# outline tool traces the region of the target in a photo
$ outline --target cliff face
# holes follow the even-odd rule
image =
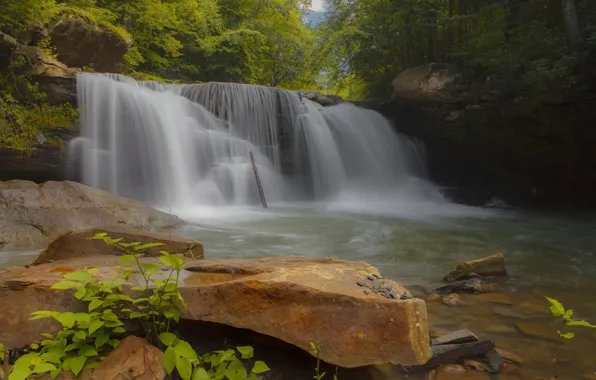
[[[392,120],[399,130],[424,141],[428,150],[431,176],[455,199],[466,203],[483,204],[494,196],[514,205],[542,208],[596,207],[596,201],[593,195],[596,191],[596,128],[592,127],[596,122],[596,75],[592,81],[586,75],[582,91],[565,97],[561,101],[527,106],[522,99],[501,99],[492,92],[486,82],[478,82],[473,73],[438,64],[431,64],[405,71],[393,81],[394,91],[393,99],[382,102],[369,102],[364,105],[377,110]]]

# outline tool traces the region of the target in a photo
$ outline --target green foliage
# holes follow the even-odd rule
[[[150,263],[143,260],[141,251],[164,245],[160,243],[142,244],[138,242],[126,243],[119,239],[113,239],[101,232],[90,239],[101,240],[125,253],[120,259],[119,274],[113,279],[99,279],[97,268],[64,274],[64,280],[53,285],[52,289],[62,291],[73,291],[76,298],[87,303],[88,313],[41,311],[32,313],[32,319],[52,318],[61,324],[62,328],[56,335],[44,334],[45,340],[31,344],[28,353],[17,359],[8,380],[25,380],[36,374],[48,373],[54,378],[63,371],[71,371],[76,377],[84,368],[96,368],[98,364],[112,349],[117,347],[122,336],[126,333],[124,321],[141,324],[148,340],[164,350],[163,360],[168,376],[176,371],[183,380],[257,380],[257,375],[270,370],[263,361],[252,361],[254,350],[248,346],[198,355],[190,344],[173,332],[174,325],[179,321],[180,313],[186,306],[178,287],[179,280],[184,262],[183,255],[161,251],[160,264]],[[134,298],[125,293],[135,294]]]
[[[431,62],[446,62],[475,68],[479,77],[490,78],[489,85],[504,99],[520,97],[526,107],[541,102],[559,100],[575,87],[577,82],[577,67],[589,64],[587,59],[594,51],[594,29],[596,25],[596,3],[592,1],[576,1],[580,20],[570,20],[562,16],[560,1],[543,2],[478,0],[412,0],[328,0],[329,10],[324,21],[317,29],[321,60],[325,60],[329,83],[339,91],[344,87],[341,82],[362,81],[364,89],[353,94],[363,97],[390,96],[392,79],[405,69]],[[575,22],[583,33],[581,49],[572,49],[566,30]]]
[[[26,151],[29,151],[37,136],[47,130],[53,128],[68,127],[72,126],[78,116],[70,104],[50,105],[45,94],[39,91],[37,85],[28,76],[16,74],[12,71],[0,73],[0,146]],[[12,63],[11,69],[24,63],[16,61]]]
[[[588,322],[584,320],[577,320],[573,319],[573,310],[570,309],[566,310],[562,304],[562,303],[555,299],[547,297],[545,297],[550,304],[550,308],[552,315],[556,318],[561,319],[564,325],[571,327],[583,327],[596,328],[596,325],[593,325]],[[559,336],[565,339],[571,339],[575,337],[575,333],[571,332],[564,333],[558,330]]]
[[[320,366],[320,352],[322,345],[320,342],[316,342],[310,341],[309,344],[312,352],[316,359],[315,375],[312,377],[316,380],[322,380],[326,375],[325,371],[321,373]],[[338,380],[338,367],[336,367],[336,372],[334,375],[333,380]]]

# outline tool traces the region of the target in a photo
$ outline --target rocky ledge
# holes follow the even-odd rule
[[[54,239],[68,232],[98,227],[117,226],[148,230],[160,230],[177,226],[183,223],[178,217],[154,209],[140,202],[116,196],[108,192],[96,189],[74,182],[47,182],[40,185],[26,181],[0,182],[0,248],[13,249],[29,249],[47,246]]]
[[[402,300],[385,297],[377,293],[366,294],[357,283],[372,275],[381,277],[377,269],[365,263],[340,261],[335,259],[310,259],[294,257],[272,257],[260,259],[233,259],[190,261],[186,265],[180,291],[188,306],[181,316],[185,320],[214,322],[257,332],[280,339],[307,351],[311,341],[322,343],[319,357],[326,362],[344,367],[353,367],[389,363],[407,365],[424,364],[432,356],[425,302],[416,298]],[[111,278],[117,273],[118,257],[109,255],[73,258],[27,268],[15,267],[0,270],[0,309],[5,311],[0,316],[0,340],[10,349],[21,348],[40,338],[40,334],[56,332],[59,326],[49,320],[29,320],[30,314],[36,310],[84,311],[86,307],[67,292],[58,292],[50,289],[51,285],[59,281],[64,273],[87,267],[98,269],[100,278]],[[385,280],[397,293],[407,293],[401,286],[392,281]],[[155,258],[146,258],[144,260],[159,263]]]

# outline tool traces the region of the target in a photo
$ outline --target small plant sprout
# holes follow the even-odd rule
[[[142,260],[142,251],[164,245],[160,243],[142,244],[138,242],[126,243],[119,239],[113,239],[102,233],[90,238],[100,240],[123,251],[124,255],[119,258],[118,275],[109,280],[98,275],[97,268],[86,268],[80,271],[68,273],[63,276],[64,280],[53,285],[51,289],[60,291],[71,290],[77,299],[87,303],[87,312],[75,313],[71,312],[39,311],[32,313],[32,319],[52,318],[61,324],[62,329],[55,334],[43,334],[44,340],[31,344],[27,352],[16,361],[7,380],[26,380],[36,375],[49,373],[54,380],[62,371],[71,371],[76,377],[85,369],[93,369],[120,343],[120,339],[126,334],[125,321],[140,324],[148,341],[164,350],[163,361],[168,376],[175,372],[184,380],[257,380],[257,375],[269,371],[269,367],[262,361],[253,361],[254,351],[252,347],[246,346],[199,355],[187,341],[183,340],[173,331],[186,305],[178,288],[181,271],[184,265],[184,256],[162,251],[157,263]],[[0,357],[4,357],[4,367],[8,368],[8,361],[0,344]]]

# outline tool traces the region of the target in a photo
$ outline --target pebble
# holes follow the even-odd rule
[[[372,291],[366,290],[365,289],[364,294],[369,295],[372,293],[370,292]]]
[[[357,285],[361,286],[362,287],[366,287],[367,285],[363,280],[359,280],[358,282],[357,280]]]
[[[459,295],[455,293],[452,293],[442,298],[442,302],[446,305],[452,306],[459,305],[462,303]]]
[[[399,297],[403,300],[408,299],[412,299],[413,297],[412,295],[408,293],[405,293]]]
[[[375,280],[375,277],[371,275],[370,274],[367,278],[368,280],[373,281]]]

